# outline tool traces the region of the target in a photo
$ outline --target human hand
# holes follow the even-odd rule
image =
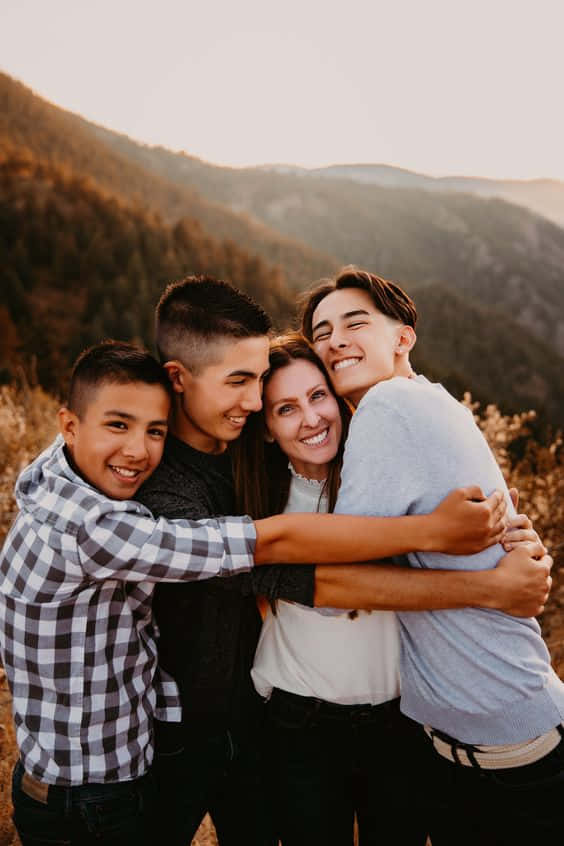
[[[523,514],[519,514],[514,517],[509,519],[508,518],[506,530],[501,542],[506,552],[513,550],[519,543],[528,542],[538,543],[542,544],[540,537],[534,529],[531,521],[527,515]],[[546,553],[546,549],[543,544],[544,553]]]
[[[515,549],[500,560],[496,568],[491,572],[494,583],[490,607],[518,617],[534,617],[543,612],[552,584],[552,579],[550,575],[553,560],[541,542],[520,542]]]
[[[502,492],[496,489],[487,499],[479,486],[469,486],[454,490],[437,506],[430,516],[434,521],[434,533],[431,550],[451,554],[474,554],[502,540],[506,526],[505,516],[507,507]]]

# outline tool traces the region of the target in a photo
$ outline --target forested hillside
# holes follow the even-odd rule
[[[225,277],[250,292],[272,312],[280,328],[291,320],[297,291],[344,263],[353,262],[401,282],[416,299],[421,316],[415,364],[460,396],[466,389],[483,402],[496,402],[506,412],[535,408],[541,420],[564,425],[564,386],[560,375],[564,364],[564,230],[519,207],[497,200],[371,185],[256,169],[219,168],[187,155],[142,145],[47,103],[5,75],[0,75],[0,270],[5,296],[0,312],[0,365],[4,380],[12,377],[19,364],[36,371],[42,384],[58,391],[63,371],[79,348],[105,334],[151,340],[151,311],[163,284],[188,272],[208,272]]]
[[[335,269],[337,262],[319,254],[303,244],[295,243],[264,225],[230,209],[210,202],[199,193],[196,185],[192,186],[180,179],[161,177],[146,167],[143,161],[137,162],[100,141],[94,126],[76,115],[58,108],[36,96],[32,91],[4,74],[0,73],[0,153],[11,154],[27,149],[37,159],[68,168],[74,172],[89,177],[98,188],[111,193],[132,206],[159,213],[166,223],[173,223],[185,216],[197,219],[215,238],[232,240],[245,250],[257,254],[270,264],[278,265],[292,283],[306,283]]]
[[[70,363],[83,346],[107,336],[139,339],[149,344],[152,337],[152,317],[155,304],[165,284],[188,273],[209,273],[229,279],[258,299],[282,326],[290,320],[295,305],[284,285],[281,272],[229,242],[210,238],[196,220],[182,219],[173,225],[165,225],[156,215],[130,208],[111,196],[101,194],[88,180],[27,155],[0,160],[0,277],[4,299],[0,309],[0,371],[6,380],[15,374],[18,366],[34,369],[42,385],[58,391],[64,383]]]
[[[433,193],[423,190],[403,189],[255,169],[218,168],[193,158],[158,148],[142,148],[113,135],[115,147],[144,158],[147,164],[172,180],[196,187],[208,198],[245,211],[289,237],[299,239],[345,263],[357,263],[400,281],[407,286],[439,283],[488,308],[499,308],[500,317],[509,314],[529,332],[544,339],[548,329],[559,355],[564,357],[564,229],[527,210],[497,199],[484,199],[461,193]]]

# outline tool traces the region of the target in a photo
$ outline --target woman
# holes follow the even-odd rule
[[[417,804],[419,773],[426,751],[421,728],[399,713],[399,677],[388,674],[371,659],[376,628],[370,612],[309,608],[280,600],[266,615],[252,673],[257,691],[268,700],[268,718],[275,819],[283,844],[352,844],[354,818],[356,814],[361,843],[425,844],[426,827]],[[288,335],[276,340],[271,347],[269,373],[264,384],[264,411],[247,424],[246,445],[254,454],[246,460],[253,473],[241,478],[245,511],[259,517],[278,512],[332,511],[337,497],[343,448],[351,412],[334,393],[322,363],[300,335]],[[397,649],[397,638],[390,636],[389,650]],[[406,779],[405,762],[409,761],[409,775]]]

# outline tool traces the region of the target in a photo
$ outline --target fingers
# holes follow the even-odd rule
[[[518,506],[519,498],[519,493],[517,488],[513,487],[509,488],[509,494],[515,510],[517,510]]]
[[[532,529],[532,522],[526,514],[517,514],[516,516],[508,519],[507,522],[507,526],[508,530],[513,529]]]
[[[547,551],[535,530],[531,528],[532,529],[509,529],[503,534],[502,543],[505,551],[510,551],[515,548],[518,544],[526,542],[541,543],[545,552]]]
[[[460,489],[460,492],[463,498],[475,501],[482,501],[486,499],[481,487],[475,485],[471,485]]]
[[[547,573],[550,573],[554,562],[552,556],[547,553],[545,553],[540,560],[540,564],[544,565],[547,569]],[[548,576],[549,580],[552,586],[552,576]]]
[[[493,525],[502,524],[504,529],[506,528],[506,523],[505,516],[507,508],[507,504],[505,500],[501,494],[500,499],[496,506],[492,516]]]
[[[538,540],[534,541],[525,542],[522,544],[520,546],[526,549],[527,553],[533,558],[538,559],[542,559],[546,554],[546,550],[539,538]]]

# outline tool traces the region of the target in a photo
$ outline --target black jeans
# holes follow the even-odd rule
[[[164,846],[189,846],[205,814],[209,813],[214,823],[220,846],[273,846],[275,840],[264,790],[267,774],[264,769],[262,724],[242,728],[234,726],[228,729],[214,730],[209,727],[191,726],[178,727],[178,732],[168,731],[168,725],[156,722],[156,749],[153,767],[158,789],[160,843]]]
[[[399,700],[377,706],[340,706],[274,689],[267,707],[270,754],[268,776],[271,781],[274,816],[283,846],[346,846],[353,843],[353,819],[357,815],[360,846],[372,844],[403,846],[425,846],[427,829],[422,808],[418,802],[419,776],[426,750],[420,727],[399,712]]]
[[[433,751],[427,784],[431,822],[432,846],[522,846],[562,844],[564,838],[562,807],[564,802],[564,740],[553,751],[537,762],[524,766],[501,770],[484,770],[452,763]]]
[[[14,822],[23,846],[110,846],[150,846],[154,841],[151,828],[155,812],[155,789],[153,780],[150,774],[133,781],[110,784],[86,784],[74,787],[49,786],[45,803],[28,795],[22,788],[23,767],[19,761],[14,768],[12,787],[12,799],[14,807]]]

